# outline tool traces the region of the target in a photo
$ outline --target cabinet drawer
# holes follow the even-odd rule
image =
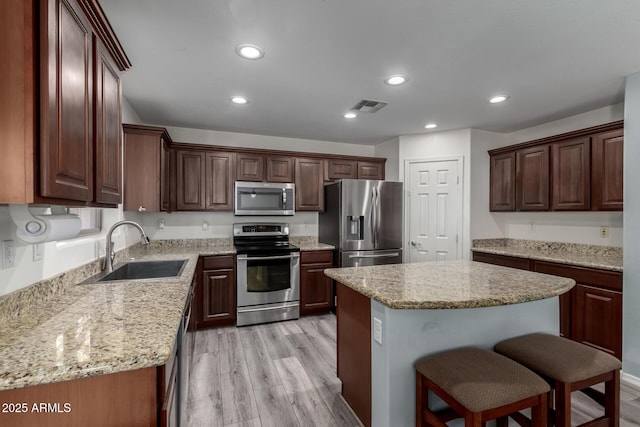
[[[534,271],[573,279],[578,283],[592,285],[617,291],[622,291],[622,275],[621,273],[582,267],[572,266],[540,261],[535,261],[534,266]]]
[[[332,251],[328,250],[323,251],[305,251],[301,252],[301,265],[310,264],[320,264],[318,263],[327,264],[332,264]]]
[[[488,254],[484,253],[474,252],[473,255],[473,261],[487,263],[502,266],[520,269],[525,270],[530,270],[530,259],[502,255]]]
[[[234,268],[234,262],[235,256],[231,255],[227,255],[223,256],[209,256],[203,257],[203,269],[206,270],[224,268]]]

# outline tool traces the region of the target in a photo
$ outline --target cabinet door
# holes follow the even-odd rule
[[[490,156],[490,211],[514,211],[516,207],[516,156],[514,151]]]
[[[332,262],[333,256],[332,251],[306,251],[301,252],[300,283],[300,314],[303,315],[330,311],[333,306],[333,280],[324,274],[324,270],[333,266]]]
[[[612,131],[594,135],[592,137],[592,179],[591,184],[592,210],[623,210],[623,129]]]
[[[113,63],[108,52],[99,40],[95,38],[96,43],[94,75],[95,87],[95,153],[95,202],[115,205],[122,202],[121,164],[121,83],[118,69]]]
[[[384,162],[375,162],[357,161],[357,179],[367,179],[380,180],[384,179],[385,172],[384,169]]]
[[[176,153],[177,169],[176,185],[177,183],[176,206],[177,210],[203,210],[205,207],[205,153],[199,151],[179,150]]]
[[[573,318],[573,339],[577,341],[594,347],[609,353],[621,359],[622,355],[622,296],[620,292],[613,291],[580,284],[576,284]]]
[[[236,281],[234,269],[226,268],[227,269],[203,270],[203,292],[201,320],[197,326],[216,326],[235,323],[236,313]]]
[[[125,124],[124,131],[124,211],[155,212],[159,210],[160,183],[159,170],[161,159],[161,149],[159,145],[157,136],[138,132],[132,131]]]
[[[91,26],[75,0],[49,0],[42,3],[42,18],[40,31],[42,35],[41,54],[40,104],[41,109],[40,160],[40,180],[42,196],[81,201],[92,201],[94,192],[93,177],[93,132],[92,128],[93,102],[93,47]]]
[[[590,137],[583,137],[551,144],[551,154],[552,210],[590,210],[591,152]]]
[[[327,159],[327,174],[326,178],[330,180],[337,179],[354,179],[358,178],[358,162],[351,160]]]
[[[233,154],[226,152],[206,152],[206,204],[205,209],[215,211],[233,211]]]
[[[267,156],[266,161],[267,168],[266,181],[271,182],[276,182],[291,183],[294,179],[294,160],[292,157],[284,156]]]
[[[549,209],[549,146],[544,145],[518,150],[516,156],[516,204],[517,210],[526,211],[537,211]]]
[[[295,207],[297,211],[324,211],[324,202],[323,161],[319,159],[301,158],[295,159],[295,177],[296,205]]]
[[[236,180],[241,181],[255,181],[259,182],[264,181],[265,176],[264,171],[264,166],[265,160],[264,155],[244,153],[239,153],[236,157]]]

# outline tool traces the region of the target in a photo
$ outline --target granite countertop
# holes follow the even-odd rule
[[[484,239],[474,241],[472,251],[482,253],[510,256],[521,258],[552,262],[583,267],[623,272],[623,259],[622,248],[605,246],[578,244],[512,239]]]
[[[184,306],[200,255],[221,255],[234,253],[234,247],[230,245],[181,247],[153,242],[149,248],[136,247],[118,255],[120,259],[152,260],[187,259],[187,264],[178,278],[127,281],[93,284],[77,284],[99,271],[98,262],[92,263],[46,281],[47,288],[57,288],[55,293],[28,289],[4,297],[0,327],[0,390],[10,389],[163,365],[168,361],[175,342]]]
[[[137,245],[119,252],[115,261],[187,259],[188,263],[178,278],[138,280],[93,284],[78,284],[99,272],[99,261],[90,263],[0,298],[0,390],[16,388],[163,365],[168,361],[175,342],[183,310],[199,256],[232,255],[236,253],[231,239],[208,239],[156,240],[146,247]],[[331,250],[333,246],[322,244],[312,237],[291,238],[303,250]]]
[[[325,274],[348,287],[393,309],[452,309],[497,306],[521,303],[558,296],[570,290],[575,284],[574,280],[555,276],[464,260],[341,268],[325,270]]]

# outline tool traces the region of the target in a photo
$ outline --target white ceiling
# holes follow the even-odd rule
[[[640,0],[208,0],[100,0],[102,6],[134,66],[123,75],[124,94],[144,122],[163,125],[375,145],[396,136],[428,132],[423,126],[428,122],[437,122],[437,131],[465,128],[509,132],[624,101],[625,76],[640,71]],[[362,114],[352,121],[341,116],[362,98],[390,102],[388,106],[373,115]],[[243,42],[261,45],[267,54],[256,62],[237,57],[234,48]],[[382,83],[385,76],[396,73],[408,74],[410,82],[397,88]],[[488,105],[487,98],[498,93],[510,94],[510,100],[501,105]],[[239,94],[251,99],[245,107],[231,104],[228,97]]]

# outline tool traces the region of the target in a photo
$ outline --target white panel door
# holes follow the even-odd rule
[[[446,260],[457,259],[459,255],[458,245],[459,223],[462,213],[462,208],[458,160],[409,162],[407,199],[408,229],[407,235],[409,243],[407,260],[410,262]]]

